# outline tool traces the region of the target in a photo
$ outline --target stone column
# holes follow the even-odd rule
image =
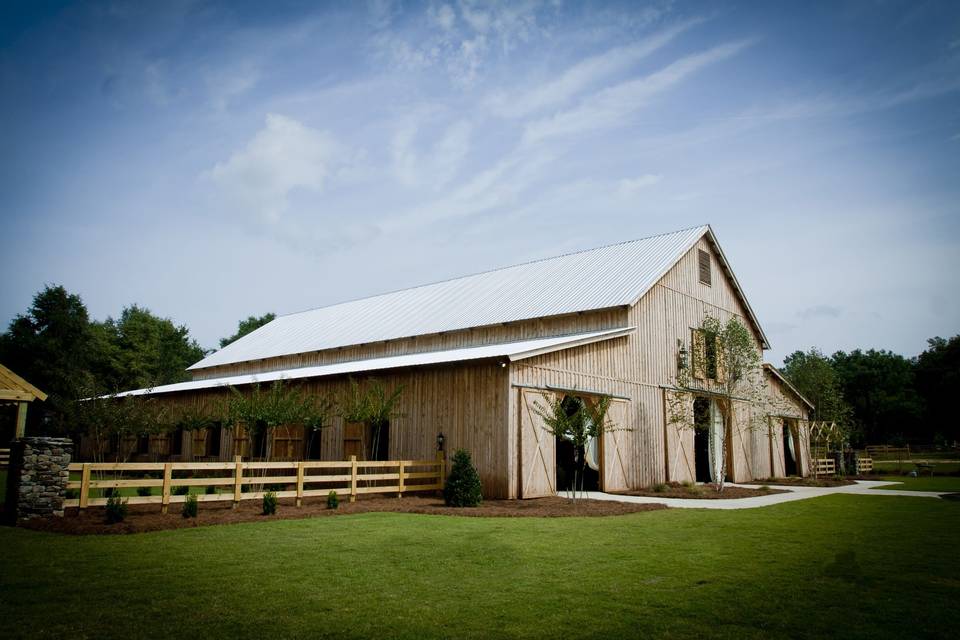
[[[65,515],[63,504],[66,494],[66,486],[69,479],[68,467],[70,463],[74,446],[72,440],[65,438],[37,437],[25,437],[11,443],[5,512],[9,521],[21,521],[36,517]]]

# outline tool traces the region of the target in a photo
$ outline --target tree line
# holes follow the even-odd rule
[[[199,360],[207,353],[189,333],[189,329],[136,304],[127,305],[116,318],[109,317],[102,321],[92,319],[81,297],[58,285],[48,285],[35,295],[29,309],[14,318],[0,338],[0,362],[48,394],[47,401],[31,408],[29,432],[63,432],[76,400],[130,389],[145,388],[189,380],[186,368]],[[275,318],[273,313],[240,321],[236,333],[220,340],[221,348]]]
[[[960,392],[960,334],[948,339],[937,337],[929,339],[927,349],[918,356],[910,358],[885,350],[867,350],[839,351],[828,357],[815,347],[807,351],[796,351],[785,359],[783,374],[816,406],[814,417],[818,420],[833,421],[845,426],[850,433],[852,446],[861,447],[870,444],[898,444],[918,443],[952,447],[960,438],[960,424],[951,408],[954,393]]]

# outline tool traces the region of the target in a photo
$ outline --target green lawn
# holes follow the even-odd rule
[[[902,483],[902,485],[881,487],[877,489],[890,489],[920,491],[953,492],[960,492],[960,477],[954,476],[923,476],[914,478],[905,476],[885,476],[880,479]]]
[[[875,460],[874,465],[875,470],[882,473],[901,475],[911,471],[917,470],[917,465],[912,462],[905,462],[899,463],[895,461],[877,462]],[[943,475],[954,474],[960,471],[960,463],[947,463],[938,462],[932,463],[934,467],[934,475]]]
[[[82,638],[185,636],[219,638],[304,637],[553,637],[557,638],[674,637],[784,638],[788,637],[905,638],[953,636],[960,621],[960,557],[956,552],[960,503],[912,498],[837,495],[761,509],[739,511],[669,510],[609,518],[577,519],[490,519],[398,514],[368,514],[308,520],[278,521],[122,536],[68,537],[0,527],[0,633],[2,637],[59,637]]]

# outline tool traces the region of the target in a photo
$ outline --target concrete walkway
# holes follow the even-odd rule
[[[616,495],[599,492],[586,492],[586,497],[590,499],[616,501],[632,503],[648,503],[663,504],[673,508],[732,509],[742,509],[755,508],[835,494],[844,494],[938,498],[951,492],[930,492],[882,489],[875,487],[892,486],[902,483],[885,481],[856,481],[856,485],[849,485],[834,487],[793,487],[768,485],[772,488],[784,490],[786,492],[753,497],[733,499],[695,499]],[[735,486],[747,488],[760,488],[760,484],[729,484]],[[565,492],[560,492],[559,497],[567,497]]]

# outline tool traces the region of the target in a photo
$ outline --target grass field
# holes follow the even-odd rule
[[[290,520],[120,536],[68,537],[0,527],[0,637],[59,637],[82,638],[187,636],[217,638],[303,637],[632,637],[645,636],[754,638],[842,636],[848,638],[952,637],[960,621],[960,558],[956,553],[960,504],[939,500],[838,495],[758,509],[739,511],[671,510],[608,518],[490,519],[400,514],[369,514],[309,520]]]
[[[880,479],[902,483],[903,485],[882,487],[878,487],[878,489],[889,489],[919,491],[952,492],[960,492],[960,477],[954,476],[933,476],[935,477],[923,476],[914,478],[905,476],[885,476]]]

